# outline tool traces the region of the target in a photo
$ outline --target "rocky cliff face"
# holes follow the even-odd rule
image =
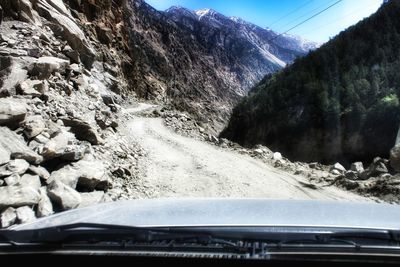
[[[140,0],[130,1],[129,27],[135,76],[135,87],[140,97],[157,99],[171,104],[177,108],[189,111],[204,123],[214,125],[216,129],[220,129],[224,124],[232,107],[252,86],[256,82],[266,74],[277,71],[292,61],[297,57],[305,54],[314,44],[307,48],[298,39],[288,36],[269,41],[278,34],[235,18],[229,18],[212,10],[200,10],[195,12],[179,7],[174,7],[164,12],[159,12]]]
[[[129,193],[127,184],[134,178],[136,158],[141,149],[129,145],[118,132],[120,102],[128,89],[131,60],[124,28],[123,1],[90,1],[25,0],[19,1],[0,1],[4,16],[0,26],[0,219],[2,228],[17,223],[22,223],[57,212],[101,202],[123,198]]]

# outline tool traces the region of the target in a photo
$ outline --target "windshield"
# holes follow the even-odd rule
[[[268,232],[275,227],[294,227],[342,229],[384,230],[384,240],[396,241],[393,232],[400,229],[398,204],[400,200],[400,71],[400,3],[396,0],[297,0],[265,1],[247,0],[225,1],[151,0],[39,0],[25,0],[18,3],[0,0],[0,228],[22,230],[51,228],[72,233],[77,227],[57,228],[63,225],[98,225],[134,227],[240,227],[265,226]]]

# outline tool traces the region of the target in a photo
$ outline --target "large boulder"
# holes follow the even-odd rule
[[[34,164],[38,164],[43,161],[43,157],[39,155],[26,145],[26,144],[22,137],[17,134],[6,127],[0,127],[0,165],[7,162],[9,158],[19,159],[23,159],[29,162]],[[6,162],[3,161],[7,160]]]
[[[53,74],[56,72],[64,73],[67,68],[69,65],[69,61],[60,58],[52,57],[41,57],[33,64],[33,68],[30,72],[31,75],[35,76],[39,79],[47,79]]]
[[[7,126],[13,128],[14,128],[18,127],[19,123],[23,121],[25,119],[27,112],[27,105],[20,100],[15,99],[11,98],[0,98],[0,126]]]
[[[40,196],[37,190],[31,187],[23,186],[5,186],[0,188],[0,209],[8,207],[19,207],[29,205],[37,205],[40,199]]]
[[[107,190],[109,185],[109,180],[105,170],[105,168],[102,162],[97,161],[82,160],[72,165],[79,170],[79,175],[78,186],[82,187],[87,190],[92,191],[96,189],[99,190]]]
[[[59,181],[65,184],[74,189],[78,187],[85,191],[102,190],[107,190],[109,185],[109,180],[106,174],[105,168],[102,162],[97,161],[81,160],[81,161],[65,166],[59,170],[52,172],[48,182]]]
[[[51,183],[54,181],[58,181],[74,189],[76,188],[78,181],[80,175],[78,170],[72,166],[70,165],[66,165],[60,169],[52,172],[47,182]]]
[[[83,158],[85,154],[89,153],[90,149],[89,144],[85,145],[86,144],[75,144],[78,142],[73,134],[69,132],[64,131],[60,131],[55,134],[56,135],[52,138],[44,145],[41,153],[46,160],[54,159],[55,158],[59,158],[66,161],[77,161]]]
[[[87,141],[91,143],[93,145],[98,145],[104,142],[103,141],[102,139],[94,128],[88,123],[82,120],[75,118],[63,117],[62,120],[65,126],[71,127],[71,131],[75,134],[76,138],[83,141]]]
[[[41,16],[61,27],[63,29],[60,32],[56,31],[56,33],[62,36],[68,43],[73,49],[78,51],[80,55],[80,58],[85,67],[89,69],[92,67],[95,57],[95,53],[89,42],[86,38],[83,32],[77,24],[74,19],[65,6],[62,1],[46,0],[37,0],[36,4],[37,10]]]
[[[77,208],[80,204],[82,200],[80,194],[75,190],[59,181],[53,181],[48,185],[47,190],[48,195],[52,201],[58,204],[62,210],[67,210]]]

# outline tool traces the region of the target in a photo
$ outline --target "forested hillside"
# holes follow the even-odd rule
[[[330,162],[339,160],[345,163],[357,160],[369,161],[376,156],[387,156],[394,144],[399,126],[400,62],[400,1],[389,1],[380,8],[377,13],[345,31],[317,50],[298,60],[292,65],[277,74],[266,76],[234,110],[229,125],[221,135],[248,146],[261,143],[284,153],[290,158],[298,160]]]

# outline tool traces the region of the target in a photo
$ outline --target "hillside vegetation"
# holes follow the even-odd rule
[[[239,143],[249,146],[261,143],[280,151],[290,158],[298,160],[330,162],[338,160],[347,163],[358,160],[370,161],[376,156],[387,157],[391,148],[394,146],[399,126],[400,62],[400,1],[390,1],[382,6],[377,13],[343,32],[316,51],[309,53],[306,57],[298,59],[295,63],[277,74],[266,76],[234,110],[228,126],[221,135]]]

